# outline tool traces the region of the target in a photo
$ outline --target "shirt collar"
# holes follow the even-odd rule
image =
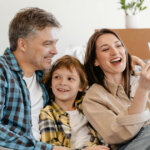
[[[52,100],[52,106],[59,116],[63,115],[68,116],[68,113],[62,109],[59,105],[56,104],[54,100]],[[81,112],[82,112],[81,103],[82,105],[83,95],[82,98],[78,100],[75,100],[75,107]]]
[[[43,79],[44,71],[41,71],[39,70],[35,72],[37,77],[37,81],[38,80],[40,84],[43,83]]]
[[[7,62],[11,69],[12,70],[17,72],[21,72],[22,74],[22,76],[24,76],[24,72],[23,71],[20,67],[14,55],[10,49],[8,48],[6,48],[6,49],[3,56],[4,56]],[[44,72],[39,70],[37,72],[36,70],[37,79],[41,84],[42,81]]]
[[[56,112],[59,116],[63,115],[67,116],[67,114],[60,106],[55,103],[55,101],[53,101],[52,104],[52,106]]]
[[[15,57],[12,52],[8,47],[5,51],[3,56],[4,56],[7,62],[11,69],[12,70],[16,71],[20,71],[23,72],[18,63]]]
[[[104,84],[108,91],[111,93],[115,96],[116,96],[119,88],[123,88],[123,86],[122,85],[111,82],[110,80],[105,77],[104,82]]]

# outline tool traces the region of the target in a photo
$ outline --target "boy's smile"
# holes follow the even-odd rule
[[[78,74],[75,69],[76,68],[72,68],[71,71],[66,68],[60,68],[53,72],[52,79],[52,90],[55,96],[55,101],[58,105],[61,104],[60,106],[65,105],[65,106],[69,106],[69,108],[72,108],[77,95],[80,90],[80,79]]]

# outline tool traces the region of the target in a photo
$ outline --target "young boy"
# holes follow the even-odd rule
[[[50,103],[41,111],[40,118],[40,125],[41,141],[44,142],[49,143],[56,146],[62,146],[67,147],[70,149],[81,149],[85,148],[87,150],[108,150],[109,148],[99,145],[100,143],[96,134],[96,133],[88,122],[86,118],[82,112],[81,106],[84,92],[88,84],[86,76],[83,65],[75,58],[71,56],[66,55],[56,61],[53,65],[51,71],[47,75],[45,79],[45,84],[49,94],[50,98]]]

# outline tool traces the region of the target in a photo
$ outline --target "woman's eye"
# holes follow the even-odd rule
[[[123,47],[122,46],[120,43],[119,45],[115,46],[119,48],[119,47]]]
[[[110,49],[108,48],[104,48],[106,49],[102,49],[102,51],[108,51]]]

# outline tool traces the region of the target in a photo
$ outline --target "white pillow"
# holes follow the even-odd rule
[[[86,48],[83,46],[77,46],[75,47],[70,49],[66,49],[66,51],[65,51],[67,55],[70,55],[76,57],[83,65],[84,61],[85,54]]]

